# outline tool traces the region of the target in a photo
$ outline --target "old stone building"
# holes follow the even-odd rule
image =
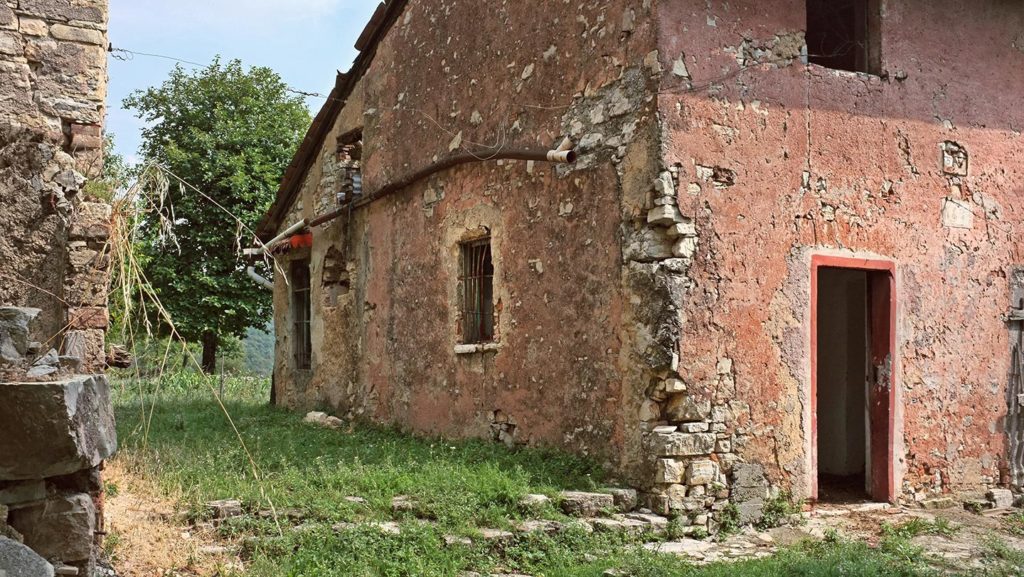
[[[101,375],[106,361],[104,342],[108,322],[107,301],[111,209],[101,198],[90,196],[88,180],[102,173],[102,130],[107,81],[107,0],[0,0],[0,575],[29,576],[61,574],[91,575],[102,530],[102,463],[117,447],[107,380]]]
[[[714,530],[716,516],[732,500],[746,520],[758,517],[763,499],[782,490],[806,499],[922,500],[1022,483],[1020,322],[1024,283],[1019,237],[1023,187],[1024,8],[1015,3],[901,0],[698,1],[473,2],[453,0],[392,0],[381,6],[357,44],[362,52],[315,120],[258,232],[275,258],[276,402],[293,408],[333,407],[340,415],[388,423],[416,432],[561,447],[595,456],[642,491],[652,509],[686,511],[692,521]],[[554,150],[565,136],[575,145],[576,162],[561,165],[521,151]]]

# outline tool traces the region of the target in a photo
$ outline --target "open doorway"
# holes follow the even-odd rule
[[[869,336],[868,332],[867,271],[853,269],[821,268],[818,274],[818,352],[817,375],[818,473],[819,500],[831,502],[859,501],[868,496],[868,461],[870,457],[867,446],[870,425],[867,410],[868,362]]]
[[[892,366],[895,318],[893,264],[888,262],[832,257],[815,257],[812,262],[812,340],[813,498],[819,501],[836,502],[855,502],[864,500],[889,501],[895,497],[892,461],[893,389]]]

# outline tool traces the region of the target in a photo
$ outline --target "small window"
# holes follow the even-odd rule
[[[294,322],[294,349],[296,368],[300,370],[309,370],[311,366],[311,308],[310,269],[308,260],[302,260],[291,263],[292,310]]]
[[[338,204],[345,204],[363,195],[361,167],[362,147],[362,129],[357,129],[339,137],[338,142],[337,155],[338,165],[341,172],[341,184],[338,194]]]
[[[463,344],[474,344],[492,342],[494,337],[493,267],[490,237],[460,244],[461,249],[462,325]]]
[[[873,74],[879,74],[881,69],[880,38],[880,0],[807,0],[807,31],[806,38],[809,61],[827,68]]]

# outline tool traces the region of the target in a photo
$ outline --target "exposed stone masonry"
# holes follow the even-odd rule
[[[87,192],[87,180],[101,175],[107,72],[107,0],[0,0],[0,230],[0,370],[0,574],[34,577],[61,574],[91,575],[102,530],[102,463],[117,447],[107,381],[101,376],[88,376],[106,368],[105,333],[109,323],[107,304],[111,207]]]

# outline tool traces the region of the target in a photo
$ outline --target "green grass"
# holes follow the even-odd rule
[[[635,577],[869,576],[918,577],[932,574],[906,535],[895,535],[876,548],[837,539],[787,550],[770,559],[697,568],[675,557],[648,552],[638,545],[656,538],[567,530],[554,535],[520,534],[506,541],[473,540],[471,545],[444,545],[444,535],[476,536],[480,528],[508,528],[510,521],[528,516],[517,504],[525,493],[555,494],[562,489],[592,489],[607,481],[597,463],[559,452],[529,449],[514,451],[490,442],[418,438],[390,429],[362,425],[341,432],[303,423],[300,415],[267,406],[267,383],[252,379],[226,379],[225,402],[264,476],[262,486],[254,480],[245,452],[198,376],[184,375],[142,385],[125,382],[114,394],[122,449],[116,459],[131,473],[147,480],[161,493],[176,500],[188,519],[199,520],[209,516],[203,504],[214,499],[238,498],[248,514],[218,525],[219,535],[240,544],[249,577],[418,576],[455,576],[466,570],[521,573],[549,577],[601,577],[608,568]],[[401,535],[389,535],[369,525],[334,531],[332,523],[395,520],[401,525]],[[418,503],[412,512],[392,512],[391,499],[402,494]],[[267,496],[281,514],[282,531],[260,512],[268,509]],[[795,508],[782,497],[775,506],[780,521]],[[565,520],[551,505],[529,516]],[[345,501],[345,496],[363,497],[366,506]]]

